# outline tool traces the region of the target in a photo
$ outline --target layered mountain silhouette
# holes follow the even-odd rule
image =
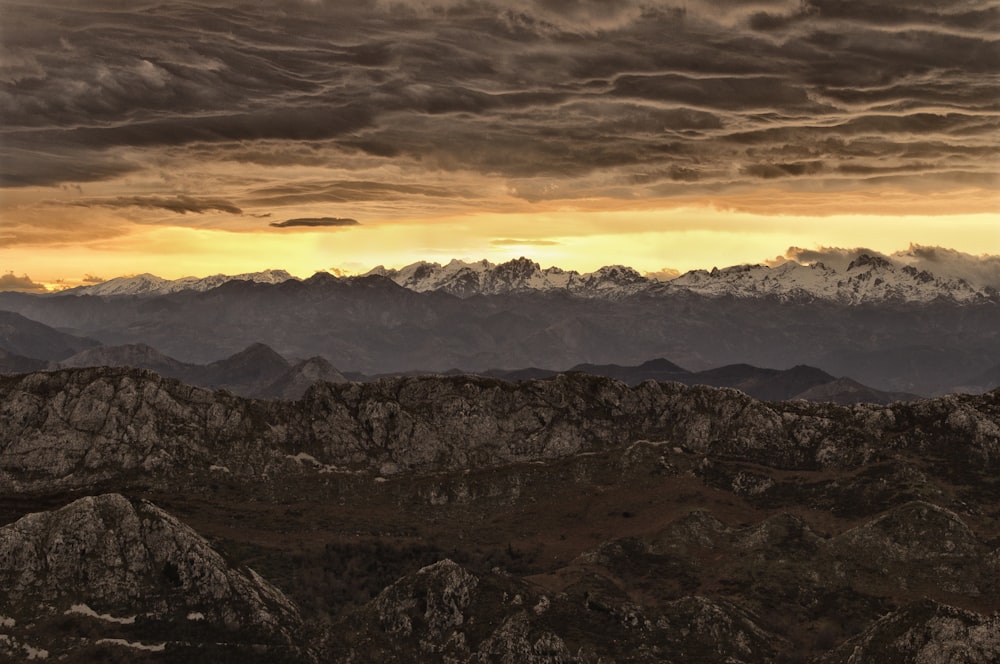
[[[0,371],[15,373],[38,370],[43,368],[128,367],[148,369],[193,385],[228,390],[238,395],[265,398],[295,399],[301,397],[312,384],[319,382],[344,382],[349,379],[323,357],[314,357],[293,364],[264,343],[254,343],[232,356],[204,365],[180,362],[145,344],[91,347],[55,363],[13,355],[0,349]],[[887,403],[917,398],[914,394],[884,392],[867,387],[850,379],[836,379],[829,374],[813,367],[799,366],[787,370],[765,369],[744,364],[732,365],[693,373],[660,357],[635,366],[580,364],[563,371],[536,368],[467,372],[457,369],[442,373],[454,375],[470,373],[513,381],[540,379],[575,372],[612,378],[634,386],[646,380],[681,382],[694,385],[736,388],[756,398],[767,400],[805,399],[814,401]],[[351,380],[366,381],[392,375],[422,375],[426,371],[372,376],[356,373],[350,375]]]
[[[65,333],[111,346],[146,344],[186,364],[206,364],[228,357],[260,341],[287,358],[323,357],[341,371],[370,375],[420,370],[442,372],[455,368],[474,372],[535,367],[558,370],[580,364],[633,366],[660,356],[694,371],[740,363],[761,367],[814,366],[883,391],[931,395],[951,391],[988,367],[1000,364],[1000,303],[962,304],[950,301],[911,304],[847,305],[822,301],[796,302],[680,294],[658,297],[639,295],[618,299],[588,299],[557,292],[528,292],[458,298],[440,291],[418,293],[376,276],[346,280],[321,275],[302,281],[288,281],[275,285],[234,281],[205,292],[185,291],[166,295],[106,298],[68,295],[42,296],[0,292],[0,306]],[[57,360],[96,344],[77,340],[75,347],[35,352],[21,346],[3,348],[22,357]]]
[[[228,390],[235,394],[265,398],[300,398],[309,386],[318,381],[345,382],[346,378],[324,359],[316,357],[300,361],[293,364],[265,344],[256,343],[229,357],[204,365],[184,363],[167,356],[144,344],[116,346],[102,346],[84,351],[55,364],[56,367],[132,367],[152,370],[166,377],[174,378],[193,385]]]
[[[98,341],[65,333],[11,311],[0,311],[0,346],[11,358],[11,362],[17,361],[17,357],[39,360],[62,360],[86,349],[101,345]]]

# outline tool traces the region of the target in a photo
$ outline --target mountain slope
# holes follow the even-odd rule
[[[11,311],[0,311],[0,349],[19,356],[39,360],[61,360],[85,349],[100,345],[96,341],[65,333]]]
[[[297,399],[302,397],[311,386],[317,382],[344,383],[348,380],[331,364],[322,357],[314,357],[303,361],[292,366],[267,386],[254,392],[253,396],[264,398]]]
[[[42,370],[48,368],[48,362],[15,354],[0,348],[0,373],[23,373]]]
[[[249,569],[233,570],[205,539],[147,501],[132,502],[118,494],[84,497],[55,511],[30,514],[0,529],[0,598],[14,636],[0,643],[0,652],[18,642],[43,649],[56,659],[67,654],[81,662],[114,645],[122,652],[163,652],[165,657],[182,658],[224,641],[231,644],[223,650],[245,649],[256,661],[266,661],[269,648],[278,654],[292,651],[302,622],[297,610],[283,594]]]
[[[746,364],[734,364],[694,373],[677,379],[688,384],[698,384],[716,387],[729,387],[739,389],[756,398],[767,400],[787,400],[810,388],[828,383],[834,380],[833,376],[817,368],[800,365],[787,370],[780,370],[754,367]]]
[[[911,393],[889,392],[872,389],[849,378],[840,378],[835,380],[808,388],[793,396],[784,398],[790,398],[846,404],[851,403],[873,403],[886,404],[898,401],[911,401],[919,397]]]
[[[238,353],[202,367],[196,374],[198,383],[224,389],[232,389],[237,392],[254,394],[268,386],[292,368],[290,363],[266,344],[254,343]]]
[[[57,363],[62,368],[75,368],[105,366],[115,367],[120,366],[153,370],[166,377],[184,379],[190,376],[194,366],[176,360],[145,344],[130,344],[119,346],[100,346],[82,351]]]

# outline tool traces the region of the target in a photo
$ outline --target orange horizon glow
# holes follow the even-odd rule
[[[126,225],[119,234],[69,247],[37,243],[0,247],[0,266],[4,272],[24,275],[52,290],[142,273],[151,273],[167,279],[283,269],[302,279],[320,270],[359,275],[380,264],[395,269],[420,260],[445,263],[454,258],[469,261],[484,259],[497,263],[523,256],[542,264],[586,273],[608,264],[625,264],[643,273],[761,263],[784,254],[789,247],[862,247],[889,254],[913,244],[946,247],[977,256],[1000,254],[1000,224],[995,214],[973,214],[888,216],[839,214],[821,217],[749,214],[707,206],[661,209],[607,210],[556,209],[538,213],[485,213],[444,217],[430,222],[419,219],[332,229],[266,229],[240,231],[180,226]]]

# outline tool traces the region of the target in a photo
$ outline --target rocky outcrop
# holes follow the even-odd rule
[[[886,664],[957,662],[979,664],[1000,661],[1000,617],[995,616],[991,618],[928,600],[924,600],[886,615],[858,636],[841,645],[830,653],[818,659],[816,664],[852,664],[856,662],[882,662]]]
[[[1000,391],[973,397],[952,397],[893,406],[758,402],[738,391],[649,382],[633,387],[608,379],[574,374],[516,384],[470,376],[395,378],[368,384],[318,384],[296,402],[261,402],[190,387],[146,371],[118,368],[94,368],[0,377],[0,487],[13,491],[79,486],[110,478],[167,476],[219,468],[242,478],[279,474],[296,465],[289,459],[305,453],[322,467],[428,472],[489,467],[611,449],[640,440],[664,440],[692,454],[738,458],[773,467],[791,469],[847,468],[905,450],[941,457],[944,462],[987,471],[1000,463]]]
[[[668,655],[682,657],[690,661],[771,662],[783,640],[761,628],[750,614],[732,604],[695,596],[667,604],[660,610],[645,610],[624,598],[585,600],[572,594],[550,594],[508,576],[492,574],[480,578],[447,558],[399,580],[349,619],[338,632],[342,637],[330,647],[334,660],[353,662],[382,661],[390,662],[437,661],[472,663],[499,662],[541,664],[575,662],[596,664],[607,661],[658,662]]]
[[[73,625],[53,626],[63,620],[88,622],[89,643],[111,638],[145,645],[160,651],[191,647],[191,638],[251,644],[271,644],[284,653],[294,644],[302,623],[297,610],[282,593],[250,569],[234,569],[198,534],[149,502],[129,500],[116,493],[82,498],[56,511],[30,514],[0,529],[0,602],[15,627],[21,624],[25,631],[15,639],[27,643],[43,643],[52,656],[80,648]]]

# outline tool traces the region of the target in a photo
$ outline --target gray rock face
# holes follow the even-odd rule
[[[378,660],[390,662],[435,661],[474,663],[547,664],[574,662],[597,664],[608,661],[658,662],[671,653],[682,653],[693,661],[771,662],[782,639],[759,628],[752,616],[732,604],[695,596],[667,604],[662,610],[646,611],[623,598],[605,599],[591,603],[566,594],[548,594],[515,579],[501,575],[477,576],[450,560],[444,560],[403,578],[391,586],[350,619],[350,628],[339,631],[351,635],[333,647],[333,658],[338,661],[365,662]]]
[[[1000,660],[1000,617],[995,616],[991,618],[931,601],[925,600],[888,614],[858,636],[846,642],[827,655],[819,659],[817,664],[852,664],[856,662],[882,662],[886,664],[899,664],[915,662],[931,664],[961,663],[966,664],[988,664]]]
[[[0,529],[0,605],[29,631],[22,638],[27,642],[44,642],[52,654],[58,654],[61,639],[46,632],[46,621],[65,615],[114,626],[110,637],[122,636],[129,642],[171,641],[183,634],[191,635],[190,625],[218,640],[271,644],[285,648],[292,644],[302,623],[297,610],[282,593],[251,570],[235,570],[199,535],[147,501],[132,502],[117,493],[82,498],[56,511],[30,514]],[[62,644],[70,651],[79,650],[79,644]]]
[[[99,486],[152,499],[195,523],[225,554],[152,504],[111,494],[81,499],[53,512],[31,514],[0,529],[0,657],[22,658],[40,648],[78,663],[112,657],[101,648],[175,660],[391,662],[637,662],[684,661],[778,662],[831,652],[837,662],[886,659],[900,637],[917,661],[990,661],[989,618],[1000,592],[1000,555],[996,547],[1000,392],[881,406],[759,402],[735,390],[649,382],[631,387],[611,379],[574,374],[516,384],[470,376],[385,379],[371,384],[320,383],[296,401],[258,401],[186,386],[144,370],[96,368],[0,377],[0,507],[12,520],[36,503],[59,504]],[[284,594],[226,557],[251,559],[299,604],[305,621]],[[925,596],[964,608],[969,614],[941,609],[892,612]]]
[[[847,468],[899,450],[917,451],[985,470],[1000,465],[1000,391],[973,397],[956,396],[893,406],[758,402],[737,391],[647,382],[633,388],[603,377],[568,375],[517,384],[468,376],[387,379],[370,384],[318,384],[297,402],[259,402],[187,386],[146,371],[121,368],[88,368],[0,378],[0,488],[17,491],[85,486],[107,478],[156,477],[220,469],[245,478],[279,474],[295,465],[288,458],[304,453],[326,466],[376,469],[393,467],[421,472],[490,467],[526,461],[549,459],[622,446],[638,440],[663,440],[696,454],[737,457],[778,468]]]

